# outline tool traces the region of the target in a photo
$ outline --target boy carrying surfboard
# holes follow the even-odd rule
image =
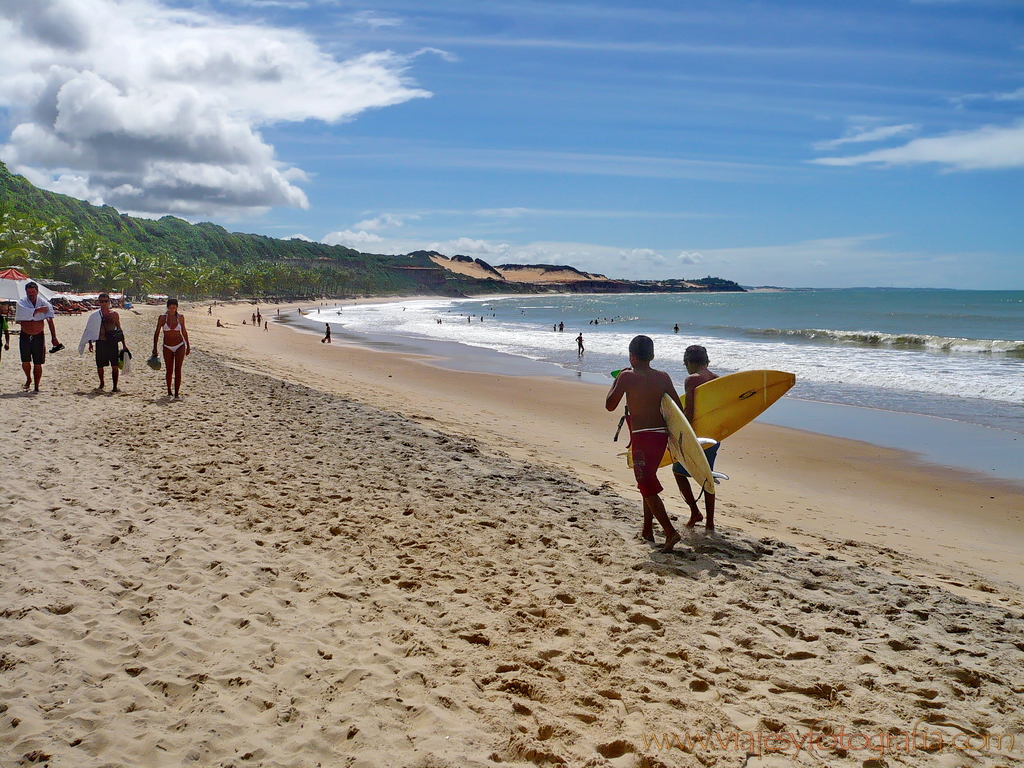
[[[694,420],[697,387],[718,377],[708,369],[709,359],[706,348],[700,345],[691,345],[684,351],[684,363],[689,374],[684,383],[684,392],[685,396],[683,412],[687,420],[692,424]],[[690,474],[682,464],[676,461],[673,465],[673,473],[680,491],[691,512],[691,516],[685,527],[692,528],[703,519],[707,531],[714,531],[714,517],[715,493],[704,493],[706,515],[701,515],[689,481]],[[720,442],[704,452],[713,471]]]
[[[669,436],[665,420],[661,412],[662,397],[667,394],[678,406],[683,407],[668,373],[651,368],[650,363],[654,358],[654,344],[651,338],[639,334],[629,344],[630,368],[623,369],[615,379],[606,399],[606,409],[614,412],[625,395],[630,418],[631,447],[636,481],[643,500],[644,514],[641,535],[647,541],[654,541],[653,522],[656,518],[664,530],[666,539],[662,552],[669,553],[681,538],[669,518],[659,494],[664,489],[657,477],[657,472],[666,449]]]

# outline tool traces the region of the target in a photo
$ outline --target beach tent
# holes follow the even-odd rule
[[[31,280],[28,276],[14,268],[9,268],[0,271],[0,301],[7,301],[16,302],[25,296],[24,286]],[[58,295],[41,285],[39,285],[39,294],[50,302]]]

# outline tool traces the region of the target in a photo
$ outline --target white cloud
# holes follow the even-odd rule
[[[890,166],[935,163],[959,170],[983,170],[1017,168],[1024,167],[1024,120],[1011,127],[985,126],[976,130],[951,133],[944,136],[915,139],[900,147],[881,149],[859,155],[844,157],[820,158],[810,162],[823,165],[838,166],[851,166],[869,164],[878,164]]]
[[[315,242],[311,238],[301,233],[296,233],[282,239],[289,240],[298,240],[306,242]]]
[[[397,215],[384,213],[377,216],[371,219],[364,220],[355,224],[353,228],[362,230],[377,231],[391,227],[399,227],[403,226],[405,218],[418,218],[413,215],[404,217]]]
[[[1024,86],[1015,91],[1006,93],[998,93],[992,94],[992,98],[997,101],[1024,101]]]
[[[376,234],[364,231],[355,232],[350,230],[329,233],[320,241],[328,245],[342,245],[359,250],[363,246],[373,243],[380,243],[385,242],[383,238]]]
[[[387,27],[396,27],[402,25],[402,19],[395,17],[382,16],[373,11],[365,10],[353,14],[352,18],[355,23],[365,25],[375,29]]]
[[[885,126],[869,129],[859,127],[850,132],[846,136],[836,139],[814,143],[814,148],[820,150],[826,150],[850,143],[863,143],[881,141],[899,135],[916,130],[917,126],[910,124],[902,124],[904,125]]]
[[[9,110],[12,130],[0,156],[19,173],[32,173],[42,186],[53,189],[69,183],[60,179],[86,179],[86,198],[140,211],[198,216],[254,214],[273,206],[309,206],[304,193],[294,184],[306,174],[281,162],[259,132],[260,126],[313,119],[328,122],[346,121],[365,111],[431,95],[410,85],[404,74],[410,59],[390,52],[370,53],[344,61],[334,60],[302,31],[232,21],[206,13],[172,8],[154,0],[0,0],[0,106]]]
[[[966,103],[973,101],[990,101],[1001,102],[1024,101],[1024,86],[1014,91],[1008,92],[995,92],[968,94],[964,96],[953,97],[949,100],[958,108],[963,108]]]
[[[473,212],[476,215],[484,217],[507,218],[518,218],[522,216],[531,214],[538,215],[542,215],[547,212],[521,207],[512,207],[510,208],[480,209]]]
[[[366,159],[371,162],[400,163],[403,167],[460,168],[558,174],[576,174],[621,177],[706,180],[747,182],[760,181],[793,172],[791,168],[779,165],[691,159],[661,155],[625,154],[461,147],[456,149],[443,146],[418,144],[377,156],[367,155]]]
[[[434,250],[449,256],[458,254],[480,258],[487,261],[495,257],[507,258],[511,251],[511,246],[504,243],[493,243],[485,240],[462,237],[454,240],[442,242],[434,242],[427,246],[427,250]]]

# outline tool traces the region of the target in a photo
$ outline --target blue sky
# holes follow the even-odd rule
[[[745,284],[836,287],[861,285],[1024,289],[1024,4],[1017,0],[895,0],[828,2],[447,2],[348,3],[341,0],[34,0],[0,0],[0,158],[39,185],[138,214],[214,221],[234,230],[339,243],[371,252],[399,253],[428,248],[482,258],[491,263],[559,263],[624,278],[728,277]]]

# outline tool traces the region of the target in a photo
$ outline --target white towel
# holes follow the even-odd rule
[[[94,342],[98,340],[101,328],[101,310],[97,310],[90,314],[81,338],[78,350],[80,355],[84,353],[89,342]]]
[[[16,306],[15,322],[25,322],[35,320],[40,320],[53,319],[55,315],[51,304],[40,295],[37,295],[36,303],[32,304],[27,297],[20,298]],[[36,309],[40,307],[46,307],[46,313],[36,313]]]

